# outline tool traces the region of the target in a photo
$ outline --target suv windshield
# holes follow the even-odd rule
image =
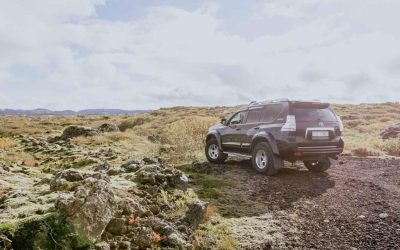
[[[334,113],[328,108],[321,109],[309,108],[293,108],[292,110],[292,114],[295,115],[297,121],[328,121],[333,122],[331,121],[336,121],[337,119]]]

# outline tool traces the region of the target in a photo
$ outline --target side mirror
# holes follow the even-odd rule
[[[221,124],[226,125],[227,120],[224,118],[221,119]]]

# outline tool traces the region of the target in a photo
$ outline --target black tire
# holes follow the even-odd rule
[[[272,150],[270,146],[267,142],[260,142],[255,145],[255,146],[252,151],[252,163],[253,167],[257,172],[262,173],[268,175],[273,175],[277,173],[277,171],[275,167],[274,155]],[[265,161],[261,160],[263,159],[263,155],[266,156]]]
[[[328,159],[312,161],[304,161],[304,164],[307,169],[312,172],[323,172],[329,169],[331,165],[331,162],[329,158]]]
[[[218,144],[218,142],[216,138],[211,138],[206,142],[205,151],[206,156],[208,161],[212,163],[222,163],[227,159],[228,155],[222,152],[219,147]],[[210,149],[210,147],[214,147],[214,150]]]

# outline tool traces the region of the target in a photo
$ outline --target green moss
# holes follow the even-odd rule
[[[224,196],[222,193],[213,188],[203,188],[197,191],[199,198],[204,199],[218,199]]]
[[[193,245],[193,249],[221,249],[228,250],[237,248],[238,242],[235,238],[232,232],[230,223],[225,222],[223,218],[219,216],[215,216],[205,223],[200,225],[200,227],[194,232],[195,240]]]
[[[1,223],[0,226],[0,233],[2,233],[9,236],[9,235],[13,235],[16,229],[16,225],[11,223]]]
[[[232,181],[223,179],[210,177],[203,175],[199,175],[195,178],[194,182],[195,184],[203,187],[204,188],[216,188],[233,186],[234,183]]]
[[[48,215],[34,217],[24,221],[19,224],[12,237],[12,245],[14,249],[90,249],[91,244],[82,234],[78,233],[74,227],[63,217],[57,213],[47,214]]]

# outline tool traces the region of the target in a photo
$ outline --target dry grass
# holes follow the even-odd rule
[[[381,149],[386,153],[390,155],[396,156],[400,156],[400,138],[396,138],[394,139],[386,140],[381,144],[380,145]]]
[[[0,138],[0,149],[5,149],[10,148],[15,146],[15,142],[12,140],[8,138]]]
[[[171,162],[177,163],[195,159],[199,157],[199,152],[202,152],[204,148],[205,138],[208,132],[209,127],[217,123],[218,123],[219,119],[211,117],[191,116],[175,122],[166,126],[161,135],[161,143],[168,144],[172,146],[172,155],[171,153],[166,156],[166,159]]]

